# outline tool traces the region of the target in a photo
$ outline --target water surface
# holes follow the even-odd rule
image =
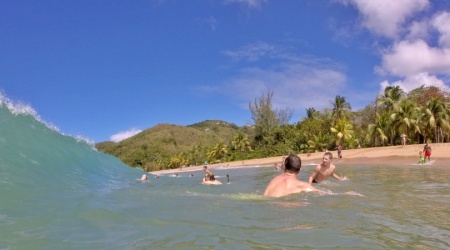
[[[218,186],[201,186],[202,171],[182,173],[180,177],[162,176],[158,179],[139,181],[142,171],[128,167],[115,158],[95,151],[90,145],[50,129],[30,114],[15,114],[3,104],[0,109],[0,233],[0,249],[238,249],[340,249],[401,249],[405,248],[428,249],[450,249],[450,221],[448,210],[450,203],[449,167],[434,165],[339,165],[337,172],[350,177],[349,181],[330,180],[316,185],[319,189],[331,191],[335,195],[299,194],[276,199],[263,197],[262,194],[268,182],[279,173],[272,168],[251,167],[243,168],[211,168],[213,172],[224,185]],[[306,181],[314,166],[303,166],[299,179]],[[362,197],[341,194],[348,191],[355,191],[366,196]],[[230,177],[230,184],[226,178],[227,173]]]

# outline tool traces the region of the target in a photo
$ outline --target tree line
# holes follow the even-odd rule
[[[293,124],[289,124],[293,114],[293,110],[289,108],[281,109],[274,109],[272,104],[273,92],[269,91],[248,104],[253,122],[251,126],[239,130],[232,140],[227,143],[218,143],[211,147],[204,147],[200,145],[195,145],[189,150],[165,159],[160,159],[149,162],[145,166],[148,171],[161,169],[220,162],[242,160],[283,155],[291,153],[304,153],[330,150],[334,150],[340,145],[345,149],[351,149],[359,147],[374,147],[401,144],[401,134],[407,135],[407,143],[414,144],[429,142],[448,142],[450,138],[450,104],[449,93],[435,86],[422,86],[407,93],[398,86],[387,86],[383,93],[377,95],[375,100],[360,110],[354,112],[344,96],[337,95],[334,100],[330,100],[330,107],[320,111],[312,107],[306,109],[306,115]]]

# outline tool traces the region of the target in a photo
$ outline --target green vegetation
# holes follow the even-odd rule
[[[273,92],[269,92],[249,103],[249,107],[254,125],[241,127],[220,120],[206,121],[188,126],[180,126],[168,124],[157,125],[119,143],[103,142],[96,144],[98,150],[116,156],[128,165],[143,168],[147,171],[151,171],[169,168],[180,168],[184,166],[284,155],[291,153],[302,153],[329,150],[334,150],[339,144],[346,148],[354,148],[360,146],[383,146],[400,144],[400,134],[406,134],[409,144],[428,142],[448,142],[450,138],[450,98],[448,93],[434,86],[417,88],[406,94],[399,86],[385,88],[384,94],[379,94],[374,102],[357,111],[352,111],[351,105],[347,103],[345,97],[337,96],[331,103],[331,108],[319,112],[312,107],[305,110],[308,115],[292,125],[288,123],[293,113],[291,109],[275,110],[272,106]]]

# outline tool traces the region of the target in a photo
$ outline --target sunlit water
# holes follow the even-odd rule
[[[247,168],[212,168],[211,170],[224,184],[220,186],[201,186],[202,171],[180,173],[180,177],[161,176],[158,180],[151,177],[146,181],[138,180],[143,172],[126,166],[115,158],[95,151],[87,144],[49,129],[30,115],[24,114],[14,115],[3,105],[0,110],[0,249],[298,249],[350,248],[357,249],[450,249],[450,201],[449,166],[423,165],[338,166],[338,173],[350,177],[349,181],[330,180],[315,186],[320,189],[330,191],[335,195],[299,194],[277,199],[266,198],[261,195],[269,181],[279,173],[272,168],[251,167]],[[306,181],[314,166],[303,166],[299,179]],[[342,194],[348,191],[356,191],[365,197]],[[227,173],[231,183],[227,184]]]

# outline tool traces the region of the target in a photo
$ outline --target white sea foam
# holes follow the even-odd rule
[[[37,121],[43,124],[48,128],[62,135],[71,137],[79,142],[83,142],[89,145],[95,150],[95,142],[85,137],[81,136],[74,136],[66,134],[60,131],[60,129],[56,125],[47,122],[42,119],[37,112],[31,105],[21,102],[13,101],[6,96],[1,90],[0,93],[0,107],[5,105],[8,109],[13,115],[28,115],[33,117]]]

